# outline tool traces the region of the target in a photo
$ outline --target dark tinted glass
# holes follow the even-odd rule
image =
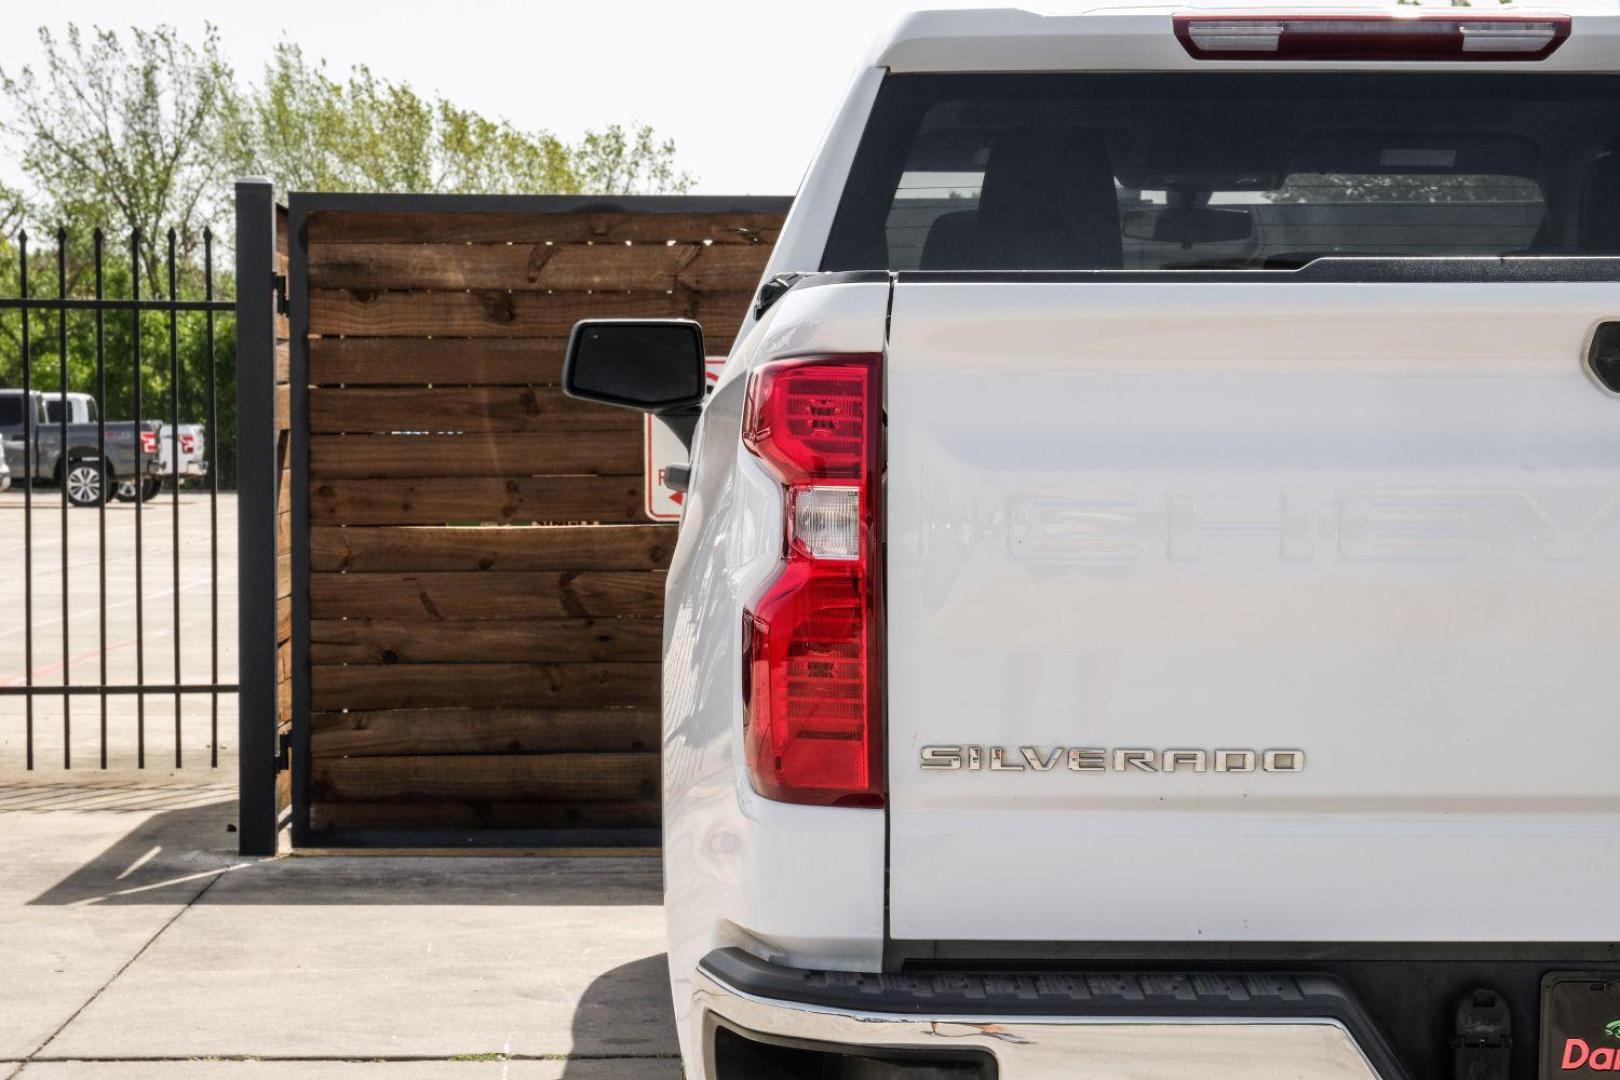
[[[0,395],[0,426],[11,427],[20,427],[23,422],[22,399],[20,395]]]
[[[1620,77],[1510,74],[891,75],[882,88],[840,205],[822,269],[999,270],[1295,268],[1321,256],[1620,255]],[[1203,213],[1210,208],[1248,216],[1250,226]]]
[[[65,403],[60,400],[48,400],[44,403],[45,407],[46,417],[49,422],[58,423],[63,419],[65,411]]]

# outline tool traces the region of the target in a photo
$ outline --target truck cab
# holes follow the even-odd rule
[[[158,429],[156,422],[104,421],[92,396],[80,394],[49,394],[34,390],[0,389],[0,440],[12,482],[27,485],[42,482],[60,486],[69,505],[80,507],[101,506],[119,488],[160,483]]]
[[[201,424],[182,424],[177,427],[168,423],[154,420],[147,423],[159,434],[157,467],[140,483],[131,478],[119,479],[113,492],[120,501],[129,502],[139,497],[141,501],[148,501],[160,491],[164,477],[201,478],[208,474],[206,428]],[[65,416],[69,423],[94,425],[101,412],[92,394],[70,392],[65,395],[58,393],[43,393],[47,422],[59,423]]]
[[[900,23],[858,75],[799,194],[750,317],[713,394],[703,402],[687,325],[579,328],[568,358],[572,393],[655,411],[691,432],[691,485],[668,585],[664,684],[665,850],[672,986],[688,1080],[1288,1077],[1533,1079],[1615,1069],[1620,1053],[1620,736],[1614,607],[1620,586],[1620,17],[1610,9],[1402,6],[1139,8],[1066,17],[997,10],[918,14]]]

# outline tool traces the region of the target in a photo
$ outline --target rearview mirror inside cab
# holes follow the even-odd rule
[[[1253,230],[1252,216],[1247,209],[1225,209],[1205,207],[1166,207],[1127,211],[1122,217],[1122,234],[1131,239],[1188,245],[1243,241],[1250,237]]]
[[[703,402],[706,388],[704,343],[699,323],[689,320],[585,320],[575,324],[569,341],[562,374],[564,392],[572,397],[633,409],[661,416],[695,411]]]

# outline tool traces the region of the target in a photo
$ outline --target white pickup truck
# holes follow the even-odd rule
[[[575,329],[564,379],[571,394],[654,412],[693,443],[689,497],[667,586],[663,737],[669,963],[687,1080],[1436,1080],[1544,1080],[1620,1069],[1620,13],[1530,11],[1494,3],[1472,7],[1162,9],[1051,18],[1015,11],[920,14],[903,22],[858,76],[804,184],[719,385],[703,406],[701,333],[690,322],[586,323]]]

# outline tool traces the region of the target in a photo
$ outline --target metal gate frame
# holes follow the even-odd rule
[[[270,181],[251,177],[236,184],[236,287],[238,454],[239,816],[239,852],[244,855],[275,855],[285,815],[278,803],[278,780],[287,760],[278,729],[277,513],[280,479],[277,468],[276,393],[276,317],[284,307],[284,281],[277,272],[277,209]]]

